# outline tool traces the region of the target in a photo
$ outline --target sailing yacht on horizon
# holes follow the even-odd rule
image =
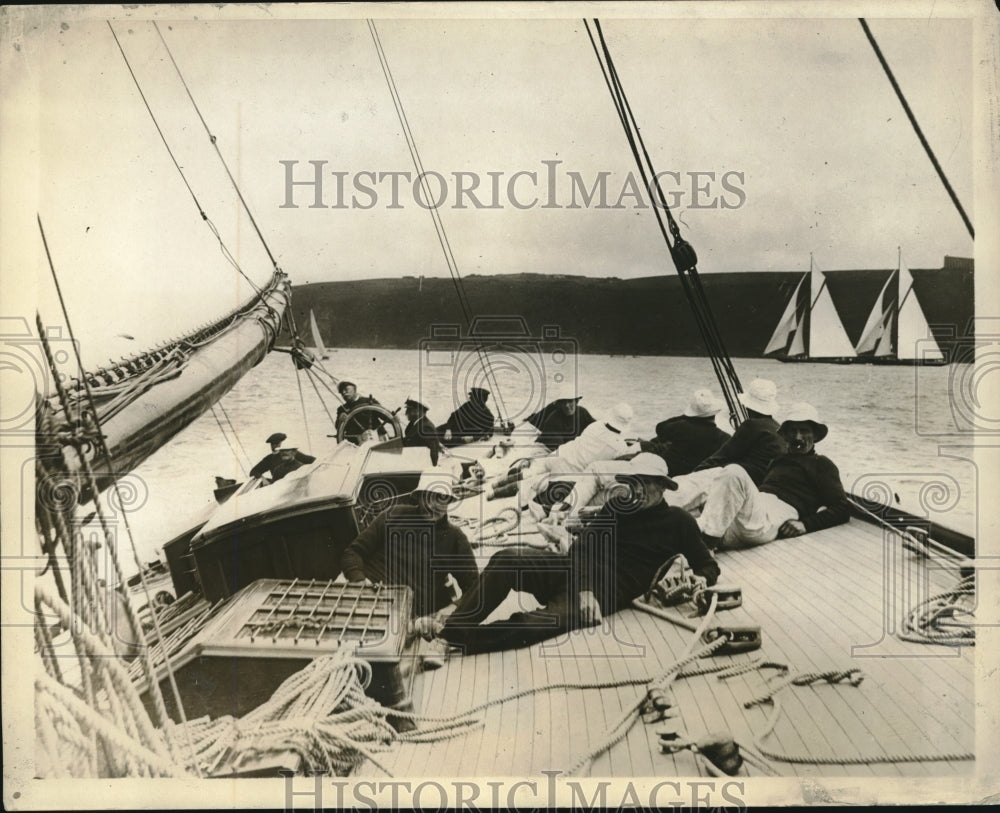
[[[310,327],[317,357],[323,360],[329,359],[329,352],[326,348],[322,340],[317,321],[313,310],[310,310]]]
[[[848,338],[829,291],[824,273],[816,268],[810,253],[810,269],[800,279],[764,351],[765,357],[775,352],[780,361],[840,362],[844,363],[854,360],[856,352]]]
[[[876,299],[855,349],[860,360],[872,363],[887,364],[916,364],[937,365],[947,363],[935,339],[913,289],[913,278],[908,268],[901,262],[901,249],[898,253],[897,268],[889,276]]]

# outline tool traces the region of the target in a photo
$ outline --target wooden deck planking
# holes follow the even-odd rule
[[[794,647],[796,641],[804,639],[809,630],[802,630],[799,635],[792,636],[792,640],[788,643]],[[881,709],[877,706],[872,706],[873,710],[876,715],[881,717]],[[827,668],[828,664],[817,664],[815,663],[811,665],[820,668]],[[801,663],[795,664],[797,668],[808,668],[809,664],[803,666]],[[780,612],[785,613],[788,608],[782,608]],[[795,621],[794,617],[791,621]],[[884,722],[884,717],[881,718]]]
[[[794,540],[721,554],[722,581],[743,587],[746,610],[762,625],[766,659],[787,662],[795,671],[855,665],[867,675],[861,686],[788,687],[779,694],[784,713],[765,744],[774,750],[815,754],[908,753],[973,750],[973,679],[969,647],[957,657],[928,657],[928,651],[940,654],[944,647],[909,644],[886,634],[876,658],[851,654],[851,645],[878,641],[882,633],[885,553],[880,529],[856,522]],[[541,692],[487,711],[485,728],[443,743],[399,746],[382,760],[397,775],[539,775],[541,770],[565,770],[596,743],[644,690],[639,686],[600,690]],[[534,648],[474,657],[452,657],[443,669],[417,677],[418,709],[429,714],[453,712],[524,687],[561,681],[612,680],[629,675],[657,675],[680,654],[691,634],[645,613],[627,610],[611,618],[616,634],[578,631],[563,639],[557,649]],[[765,690],[768,670],[719,681],[713,674],[676,680],[673,689],[682,714],[682,731],[696,738],[706,732],[724,728],[750,747],[771,713],[770,704],[743,710],[742,701]],[[662,755],[656,745],[657,723],[647,726],[638,721],[620,743],[591,763],[592,776],[695,775],[700,772],[691,754]],[[946,775],[971,771],[972,761],[821,766],[773,762],[781,775]],[[893,598],[903,605],[914,595],[912,581],[921,577],[898,551],[891,551]],[[954,584],[951,574],[935,571],[926,579],[935,592]],[[636,657],[628,642],[645,644],[643,657]],[[737,662],[748,656],[711,660]]]
[[[926,647],[918,644],[909,644],[899,641],[886,643],[889,648],[900,655],[906,654],[918,656],[909,660],[908,668],[902,670],[897,663],[901,660],[897,657],[887,659],[894,662],[894,673],[893,679],[896,685],[901,683],[905,687],[921,686],[923,682],[929,679],[939,684],[943,681],[955,679],[963,682],[952,663],[942,675],[941,673],[941,658],[926,658]],[[897,709],[897,713],[890,714],[896,722],[908,719],[911,730],[899,736],[908,742],[912,742],[912,737],[916,736],[921,739],[927,739],[928,720],[921,715],[920,720],[914,720],[911,713],[898,709],[898,706],[890,706],[890,711]],[[838,596],[834,595],[829,597],[834,605],[831,609],[837,611],[845,626],[851,627],[855,630],[861,629],[857,620],[858,613],[856,607],[849,606],[845,607],[843,603],[846,599],[841,598],[838,607]],[[851,661],[861,668],[869,675],[874,675],[876,683],[883,683],[882,673],[887,669],[884,659],[866,658],[856,658]],[[743,551],[733,554],[734,558],[740,559],[747,564],[754,563],[759,556],[753,556],[760,551]],[[919,664],[925,668],[928,663],[937,665],[932,669],[930,678],[914,675],[912,666]],[[842,635],[839,639],[829,636],[830,625],[818,625],[814,628],[820,635],[843,645],[844,640]],[[772,544],[789,544],[795,546],[800,553],[807,550],[799,544],[806,542],[806,538],[787,543],[781,542]],[[937,724],[947,728],[948,719],[933,719],[934,715],[932,711],[931,727]],[[873,608],[878,608],[878,603],[870,599],[866,603],[870,615]],[[871,537],[866,538],[862,536],[855,541],[871,546]],[[881,716],[882,704],[872,704],[872,708]],[[966,706],[968,719],[971,719],[971,701]],[[909,703],[917,709],[925,709],[924,704]],[[819,546],[819,540],[813,538],[810,548]],[[925,748],[923,752],[937,751],[942,750],[938,748]],[[832,580],[839,584],[843,584],[846,580],[842,578]],[[888,732],[892,731],[893,726],[886,729],[879,728],[879,735],[884,730]],[[808,602],[799,601],[799,605],[808,607]],[[846,541],[848,537],[841,537],[836,541],[841,542]],[[954,741],[955,750],[962,750]],[[945,715],[954,721],[955,717],[951,715]],[[849,640],[845,648],[849,653]],[[790,584],[790,589],[798,586]],[[801,634],[793,637],[802,638]],[[941,647],[931,647],[936,650]],[[787,612],[787,607],[782,610]],[[869,684],[872,682],[869,676]],[[883,722],[886,717],[882,716]],[[969,731],[971,737],[971,727]]]

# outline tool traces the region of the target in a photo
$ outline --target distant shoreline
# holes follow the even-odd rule
[[[705,356],[703,346],[679,279],[675,275],[628,280],[528,273],[496,276],[471,275],[463,278],[463,292],[471,313],[490,319],[480,322],[480,332],[496,341],[516,340],[510,331],[526,330],[525,341],[569,343],[577,352],[600,355],[655,356]],[[410,277],[317,283],[294,286],[292,306],[297,324],[306,325],[313,310],[326,348],[418,349],[441,331],[459,337],[467,337],[463,312],[452,279]],[[803,272],[742,272],[699,276],[731,357],[759,358]],[[915,294],[935,335],[943,339],[965,336],[974,312],[974,268],[972,259],[945,257],[941,269],[911,269]],[[826,282],[849,339],[857,343],[872,305],[893,269],[827,271]],[[508,318],[498,334],[496,317]]]

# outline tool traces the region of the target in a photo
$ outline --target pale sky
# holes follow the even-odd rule
[[[351,187],[359,172],[416,174],[365,20],[270,19],[258,8],[177,7],[65,10],[6,13],[3,48],[3,164],[2,275],[19,277],[48,322],[61,322],[34,218],[41,215],[77,333],[94,347],[111,332],[151,342],[219,315],[247,296],[248,289],[223,256],[162,145],[101,12],[121,15],[112,22],[156,117],[204,209],[251,279],[263,284],[271,270],[149,18],[153,15],[275,255],[295,283],[449,273],[429,213],[415,201],[412,182],[401,181],[394,209],[389,176],[354,205]],[[698,249],[701,272],[806,270],[812,252],[820,269],[893,268],[899,246],[909,267],[939,267],[945,254],[973,257],[973,243],[915,135],[855,17],[832,19],[611,19],[601,18],[613,57],[657,169],[663,172],[686,237]],[[440,173],[449,187],[440,214],[460,272],[465,275],[528,272],[634,277],[674,272],[651,212],[628,195],[614,208],[635,167],[581,20],[565,19],[378,19],[377,28],[425,170]],[[965,209],[974,220],[974,20],[945,18],[959,6],[916,6],[920,19],[868,19],[874,34]],[[337,171],[345,178],[345,208],[311,208],[313,189],[297,186],[287,209],[284,161],[293,161],[296,179],[312,178],[312,161],[323,161],[323,203],[337,203]],[[479,200],[489,205],[491,175],[499,179],[498,208],[456,208],[455,172],[480,177]],[[605,172],[608,207],[569,208],[574,171],[589,187]],[[546,209],[548,165],[555,167],[557,205]],[[466,17],[485,16],[484,6],[465,10]]]

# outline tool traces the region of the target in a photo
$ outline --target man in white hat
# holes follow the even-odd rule
[[[291,447],[282,448],[287,436],[283,433],[273,433],[266,440],[272,451],[258,462],[249,472],[249,476],[255,478],[262,478],[266,473],[272,482],[281,479],[290,473],[305,465],[315,462],[316,457],[300,452],[297,448]]]
[[[786,443],[778,432],[778,424],[773,417],[779,408],[776,385],[770,380],[758,378],[751,381],[745,392],[739,393],[738,397],[747,409],[748,418],[742,422],[731,437],[709,456],[694,467],[691,473],[677,478],[679,489],[675,504],[692,511],[704,503],[709,488],[725,466],[735,464],[743,467],[755,484],[760,484],[771,461],[786,451]]]
[[[478,569],[472,549],[464,533],[447,519],[448,506],[455,501],[453,475],[441,469],[430,469],[422,474],[413,495],[413,504],[400,504],[382,513],[346,548],[341,561],[342,570],[349,582],[382,582],[388,584],[409,586],[413,591],[413,613],[415,617],[428,615],[450,605],[454,599],[449,584],[451,575],[464,592],[475,583]]]
[[[745,469],[738,465],[727,465],[711,487],[698,522],[707,545],[713,548],[741,543],[755,545],[820,530],[847,522],[849,518],[849,506],[836,465],[829,458],[815,453],[814,445],[826,437],[828,429],[812,405],[802,402],[791,406],[779,430],[788,446],[788,451],[774,460],[758,488]]]
[[[722,404],[708,389],[698,389],[682,414],[662,421],[655,427],[656,437],[650,440],[639,442],[642,450],[654,453],[664,458],[672,475],[676,476],[689,474],[695,467],[717,450],[730,438],[730,434],[717,426],[716,415],[722,410]]]
[[[446,610],[431,628],[445,640],[464,647],[466,654],[527,646],[580,627],[598,625],[604,617],[627,607],[649,587],[660,566],[677,554],[683,554],[699,585],[714,585],[720,573],[717,562],[703,543],[693,518],[683,510],[665,505],[663,491],[673,485],[664,462],[654,454],[642,453],[633,458],[617,479],[629,489],[629,497],[610,501],[591,523],[582,528],[566,554],[526,547],[504,548],[492,557],[473,587],[464,593],[450,616]],[[514,613],[509,619],[482,624],[506,598],[512,589],[531,593],[544,608],[536,611]]]
[[[583,472],[587,466],[598,461],[612,460],[638,451],[625,435],[633,416],[633,409],[626,403],[619,403],[610,412],[604,421],[596,421],[588,426],[579,437],[558,447],[554,453],[544,457],[532,458],[527,467],[514,473],[513,478],[522,480],[517,492],[519,496],[519,507],[526,509],[541,488],[553,479],[563,479]],[[492,485],[487,491],[487,499],[504,496],[506,492]]]

